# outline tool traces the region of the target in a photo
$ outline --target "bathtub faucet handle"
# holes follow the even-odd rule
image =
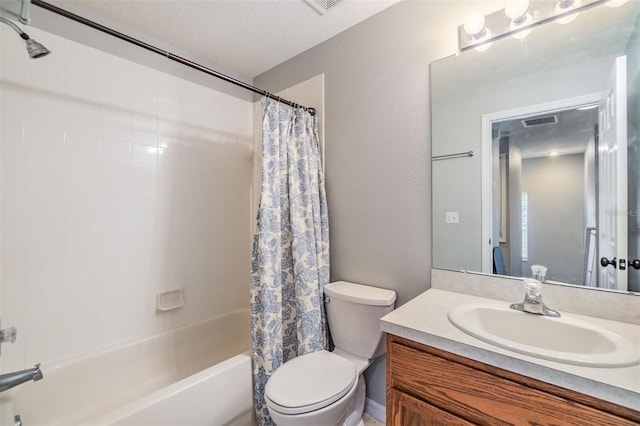
[[[0,343],[7,343],[5,342],[13,343],[15,342],[17,335],[17,331],[15,327],[8,327],[8,328],[0,330]]]
[[[17,335],[17,330],[14,326],[3,329],[2,330],[0,326],[0,345],[3,343],[13,343],[16,341]],[[0,352],[1,354],[1,349]]]

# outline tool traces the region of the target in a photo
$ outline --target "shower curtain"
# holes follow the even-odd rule
[[[328,215],[317,129],[317,119],[302,108],[293,108],[267,98],[263,102],[263,145],[262,188],[256,233],[254,239],[250,282],[252,339],[253,344],[252,359],[256,416],[258,425],[272,425],[264,398],[264,391],[268,379],[279,366],[296,356],[328,348],[329,340],[323,301],[323,287],[329,280],[329,264]]]

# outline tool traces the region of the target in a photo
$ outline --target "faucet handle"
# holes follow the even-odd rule
[[[535,299],[540,297],[542,292],[542,283],[536,279],[528,278],[523,279],[525,293],[527,298]]]

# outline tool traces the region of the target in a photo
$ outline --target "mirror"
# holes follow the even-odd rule
[[[609,7],[606,3],[582,12],[573,22],[563,25],[553,21],[536,27],[524,40],[507,37],[496,41],[485,51],[469,50],[431,64],[433,268],[528,277],[535,276],[547,282],[578,285],[590,288],[640,292],[640,135],[640,2],[629,1],[617,7]]]

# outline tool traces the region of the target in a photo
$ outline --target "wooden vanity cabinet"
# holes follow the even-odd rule
[[[387,335],[387,426],[448,425],[579,425],[584,426],[640,425],[640,412],[576,392],[504,370],[393,335]]]

